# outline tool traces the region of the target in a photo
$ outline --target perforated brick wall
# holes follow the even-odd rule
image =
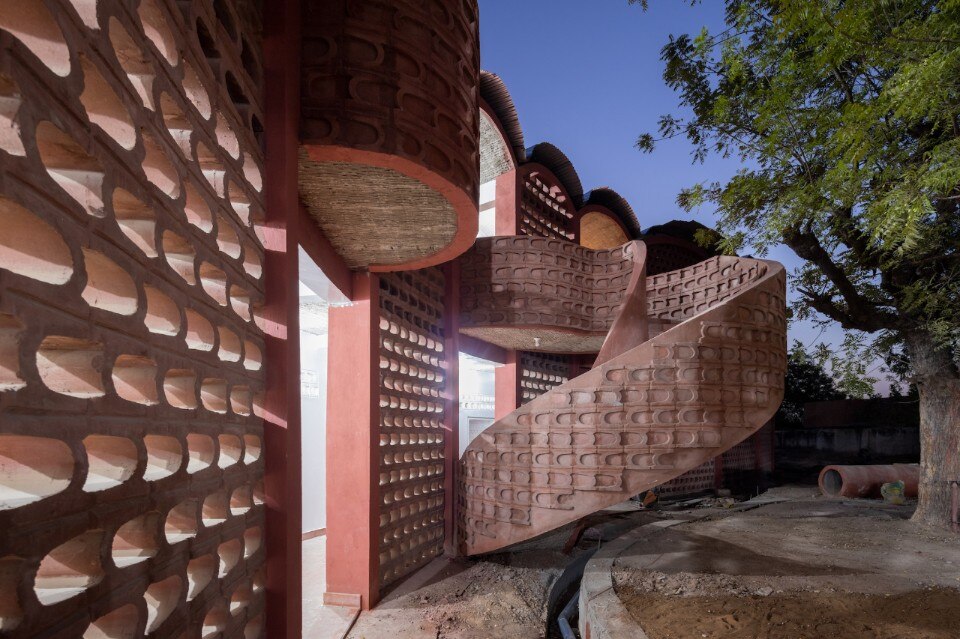
[[[673,498],[701,493],[707,491],[711,491],[717,488],[716,479],[715,459],[712,459],[696,468],[683,474],[678,477],[659,486],[655,491],[661,499]]]
[[[446,383],[443,322],[445,277],[437,267],[383,275],[380,279],[380,393],[380,579],[382,588],[410,573],[442,553],[444,538],[444,392]]]
[[[722,454],[722,460],[724,473],[728,473],[732,471],[753,471],[756,467],[755,444],[751,437],[740,443]]]
[[[261,213],[262,156],[256,136],[260,116],[258,17],[251,5],[227,0],[16,0],[0,9],[0,551],[0,629],[8,637],[186,637],[213,636],[257,638],[263,634],[262,422],[257,414],[263,375],[263,338],[251,311],[262,298],[262,248],[253,228]]]
[[[705,258],[704,254],[689,247],[677,244],[652,241],[647,243],[647,274],[650,276],[680,269],[699,262]]]
[[[551,389],[568,381],[570,368],[570,358],[566,355],[556,355],[532,352],[520,352],[519,396],[520,404],[526,404]]]
[[[522,179],[522,190],[520,199],[519,228],[522,235],[539,236],[556,239],[574,240],[573,226],[574,207],[557,185],[546,182],[543,174],[535,172],[527,173]]]
[[[570,241],[574,240],[573,223],[575,208],[558,186],[547,181],[543,173],[527,171],[521,179],[522,189],[520,198],[519,229],[521,234]],[[522,405],[569,379],[569,357],[564,355],[552,355],[521,351],[519,359],[521,363],[518,398]]]

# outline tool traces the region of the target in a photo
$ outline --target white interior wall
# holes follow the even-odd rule
[[[460,400],[459,423],[459,452],[461,456],[471,441],[485,428],[493,423],[495,403],[495,367],[498,365],[493,362],[461,353],[459,359],[459,384]]]
[[[496,180],[492,180],[480,185],[479,198],[479,216],[478,237],[487,237],[495,235],[496,215],[495,201],[496,191]]]
[[[326,402],[328,345],[326,334],[319,335],[305,331],[300,331],[301,366],[302,458],[302,532],[312,532],[326,527],[326,483],[325,466],[326,444]]]
[[[313,532],[326,527],[326,416],[328,349],[328,307],[350,303],[347,299],[301,248],[299,255],[300,280],[299,293],[300,308],[301,406],[302,418],[301,451],[302,473],[302,533]]]

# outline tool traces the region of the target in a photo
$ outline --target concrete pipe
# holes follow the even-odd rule
[[[857,498],[879,498],[881,486],[885,483],[894,482],[899,480],[904,482],[904,497],[914,498],[918,495],[919,472],[919,464],[894,464],[892,465],[830,465],[823,468],[818,481],[822,493],[827,496]]]

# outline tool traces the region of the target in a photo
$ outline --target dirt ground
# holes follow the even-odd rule
[[[614,514],[599,530],[592,528],[570,556],[560,552],[572,531],[573,525],[511,548],[508,552],[496,553],[475,559],[436,560],[427,568],[388,592],[376,609],[361,615],[348,635],[349,639],[487,639],[501,638],[534,639],[546,636],[548,597],[551,587],[566,565],[581,553],[597,545],[599,536],[609,540],[649,519],[651,515],[641,512]]]
[[[362,614],[348,636],[352,639],[534,639],[547,636],[548,595],[558,576],[575,557],[637,526],[660,519],[684,519],[690,522],[662,530],[622,555],[614,569],[615,589],[652,639],[848,639],[960,639],[960,539],[947,532],[920,528],[907,520],[913,508],[888,506],[877,501],[824,499],[811,487],[787,487],[770,490],[751,502],[708,500],[684,510],[675,506],[662,511],[619,513],[589,529],[571,556],[560,552],[572,529],[572,525],[508,550],[476,559],[437,560],[388,592],[376,610]]]
[[[675,596],[640,593],[625,596],[624,600],[651,639],[670,639],[734,637],[776,639],[944,639],[960,637],[960,596],[957,591],[941,588],[891,595],[803,593],[762,596],[688,597],[679,605]]]
[[[960,538],[945,531],[923,528],[909,521],[912,506],[890,506],[878,501],[825,499],[813,488],[777,488],[760,497],[763,501],[788,500],[754,507],[749,503],[686,513],[703,518],[659,532],[621,554],[614,567],[615,591],[651,639],[758,639],[835,639],[958,639],[960,630]]]

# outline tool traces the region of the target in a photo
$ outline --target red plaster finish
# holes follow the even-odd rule
[[[496,178],[495,189],[495,233],[499,236],[513,236],[520,233],[519,220],[517,213],[520,207],[520,189],[518,179],[518,172],[514,170],[502,174]]]
[[[508,350],[503,348],[461,333],[459,336],[459,352],[479,358],[488,360],[496,363],[503,364],[507,362],[508,354]]]
[[[499,420],[476,439],[461,458],[462,550],[466,555],[489,552],[546,532],[669,480],[738,444],[766,423],[781,402],[785,367],[785,274],[779,263],[720,256],[678,271],[643,278],[631,277],[621,298],[635,304],[644,297],[637,289],[645,287],[646,315],[672,327],[635,347],[637,333],[621,339],[619,332],[632,327],[615,322],[607,343],[628,348],[585,374],[552,389]],[[518,251],[518,238],[494,238],[492,262],[531,280],[530,296],[543,295],[543,278],[526,261],[542,251],[543,239],[528,239],[527,251]],[[579,265],[559,264],[553,283],[576,281]],[[624,246],[623,250],[639,257],[639,242]],[[505,308],[499,317],[509,322],[510,313]],[[557,321],[551,313],[544,314],[548,322]]]
[[[443,391],[445,403],[443,428],[444,433],[444,554],[448,556],[456,556],[459,552],[457,525],[457,486],[459,471],[459,355],[460,350],[459,317],[459,263],[455,261],[446,265],[444,269],[445,282],[444,301],[444,352],[452,355],[445,358],[446,378]]]
[[[299,313],[299,268],[298,241],[301,237],[297,179],[299,98],[299,2],[292,1],[265,12],[264,49],[266,91],[272,98],[266,102],[265,120],[266,128],[265,219],[263,233],[266,239],[266,299],[262,313],[267,329],[266,354],[269,370],[265,401],[265,442],[267,519],[266,534],[267,558],[267,623],[272,636],[297,637],[301,635],[302,617],[301,551],[302,519]]]
[[[255,86],[239,63],[238,36],[259,31],[239,16],[245,2],[223,1],[219,12],[239,27],[231,39],[208,2],[160,0],[86,2],[19,0],[0,9],[0,90],[4,104],[0,144],[0,474],[0,623],[5,637],[82,637],[107,626],[119,636],[193,637],[209,615],[224,637],[261,637],[264,602],[263,422],[262,409],[264,336],[248,310],[263,303],[262,248],[247,212],[263,208],[256,179],[263,161],[252,129],[220,79],[229,71],[253,102]],[[206,20],[222,59],[210,61],[197,40],[195,16]],[[207,179],[205,163],[219,163],[218,180],[227,180],[244,209]],[[202,588],[189,588],[199,559],[215,567]],[[162,111],[182,114],[185,130],[172,127]],[[231,600],[247,602],[225,618],[216,615]],[[145,60],[140,69],[122,65]]]
[[[299,244],[343,295],[352,300],[352,274],[349,268],[317,225],[309,216],[309,215],[301,204],[298,208],[298,220]]]
[[[304,62],[302,70],[303,101],[301,139],[311,159],[320,162],[345,162],[390,169],[421,182],[443,196],[454,208],[456,232],[451,242],[434,254],[396,263],[370,265],[376,270],[405,270],[443,263],[467,249],[476,235],[479,186],[479,61],[478,12],[476,0],[460,0],[456,2],[408,0],[345,0],[338,2],[309,0],[304,7]]]
[[[495,419],[498,420],[510,414],[520,406],[519,395],[519,377],[518,354],[516,350],[509,350],[503,366],[495,368]]]
[[[377,603],[380,589],[379,570],[379,417],[379,294],[378,275],[356,273],[353,277],[353,305],[331,308],[329,312],[329,331],[326,477],[327,481],[327,592],[324,598],[358,594],[363,609],[369,609]]]

